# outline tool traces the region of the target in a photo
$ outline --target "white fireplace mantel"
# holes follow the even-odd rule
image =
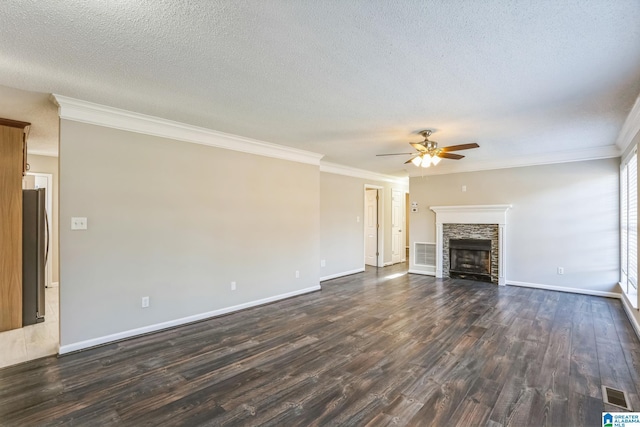
[[[507,218],[507,212],[513,205],[474,205],[452,206],[433,206],[429,208],[436,213],[436,278],[443,278],[443,224],[497,224],[499,229],[498,236],[498,244],[499,248],[498,255],[498,284],[502,286],[506,285],[505,268],[506,263],[505,250],[505,245]]]

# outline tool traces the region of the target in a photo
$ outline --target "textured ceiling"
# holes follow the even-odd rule
[[[148,0],[77,1],[3,0],[0,4],[0,81],[3,99],[13,92],[8,87],[36,92],[58,94],[325,154],[324,160],[387,174],[405,175],[416,171],[402,164],[407,157],[376,157],[375,153],[410,152],[408,141],[421,141],[418,130],[435,129],[432,137],[443,146],[477,141],[481,148],[463,153],[468,157],[458,162],[445,160],[437,167],[443,170],[456,166],[542,158],[558,150],[560,157],[614,145],[621,127],[640,90],[640,2],[636,0],[564,1],[473,1],[351,0],[347,1],[205,0],[200,1]]]

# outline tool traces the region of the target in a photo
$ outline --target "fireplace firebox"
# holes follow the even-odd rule
[[[491,273],[491,240],[477,239],[449,239],[449,254],[450,264],[449,273],[450,277],[481,281],[492,282]]]

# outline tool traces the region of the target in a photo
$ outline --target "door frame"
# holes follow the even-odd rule
[[[48,229],[49,255],[46,267],[46,278],[45,283],[47,287],[53,286],[53,229],[54,225],[53,220],[53,174],[49,173],[27,172],[26,175],[37,177],[46,178],[47,182],[46,191],[46,211],[48,223]]]
[[[391,190],[391,230],[392,248],[393,246],[394,231],[393,216],[393,201],[394,193],[398,193],[401,198],[399,205],[400,213],[399,224],[397,227],[401,229],[399,233],[400,247],[397,249],[401,252],[398,254],[399,260],[394,260],[393,249],[392,250],[392,257],[391,262],[392,264],[406,262],[406,198],[408,193],[405,189],[393,187]]]
[[[378,199],[377,204],[377,218],[379,226],[377,232],[377,243],[378,247],[377,251],[378,255],[376,261],[377,267],[384,267],[384,191],[384,187],[365,183],[363,193],[363,249],[362,256],[364,268],[366,265],[366,190],[377,190]]]

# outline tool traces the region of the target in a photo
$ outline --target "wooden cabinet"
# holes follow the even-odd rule
[[[26,170],[26,137],[30,124],[28,123],[4,119],[0,119],[0,332],[22,327],[22,178]]]

